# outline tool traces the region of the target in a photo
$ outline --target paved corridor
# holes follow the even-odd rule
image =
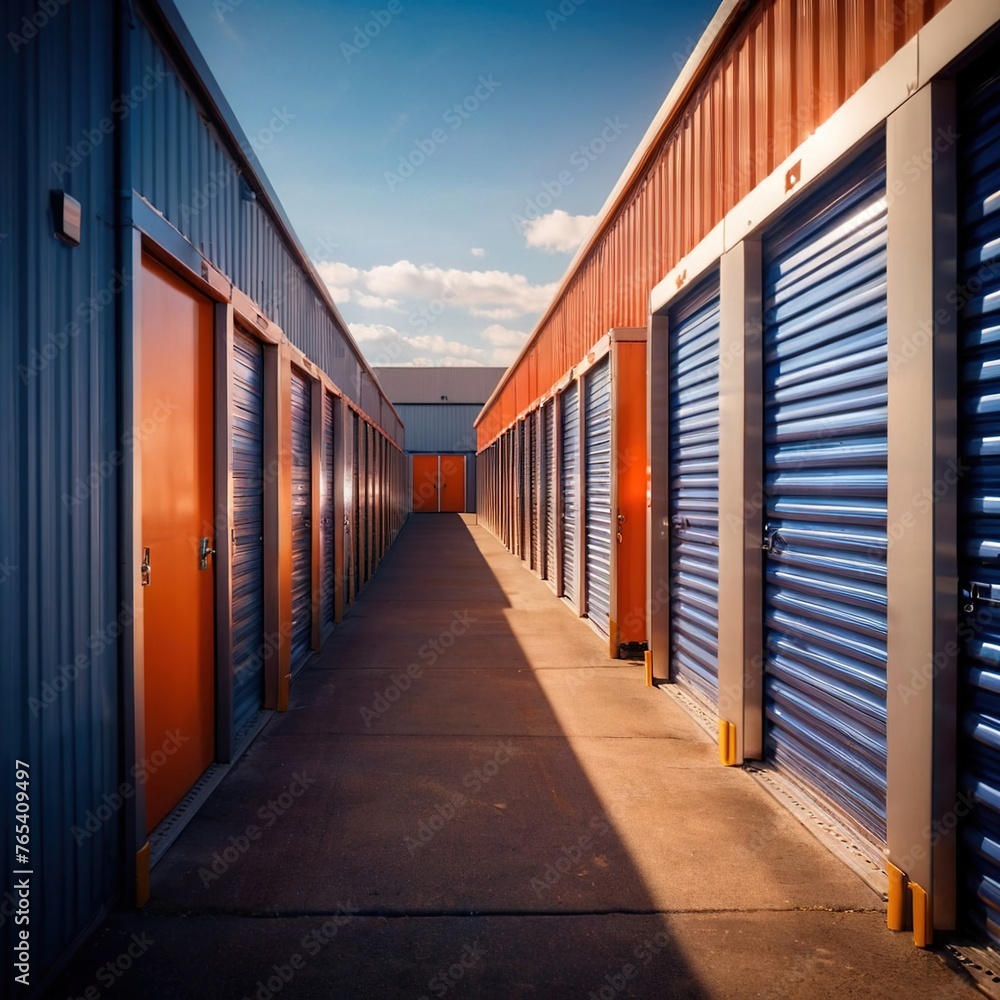
[[[642,665],[606,659],[601,640],[481,527],[466,525],[458,514],[412,516],[378,574],[326,647],[293,681],[290,711],[274,717],[153,872],[152,900],[142,913],[117,912],[78,956],[52,996],[172,998],[596,998],[962,997],[979,995],[935,954],[915,950],[909,935],[887,932],[881,900],[743,771],[719,767],[716,748],[666,693],[643,686]]]

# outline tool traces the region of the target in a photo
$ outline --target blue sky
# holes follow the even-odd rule
[[[175,0],[250,140],[304,246],[310,252],[365,354],[373,364],[508,364],[535,325],[574,254],[718,5],[716,0],[507,0],[495,3],[436,0],[370,0],[366,3],[305,0]]]

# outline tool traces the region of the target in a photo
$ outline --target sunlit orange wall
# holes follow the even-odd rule
[[[949,0],[760,0],[729,28],[729,35],[665,127],[665,133],[635,177],[621,205],[534,336],[531,349],[500,383],[503,387],[478,427],[478,448],[485,448],[526,408],[586,355],[587,351],[611,328],[645,326],[649,291],[678,260],[693,249],[717,223],[941,9]]]

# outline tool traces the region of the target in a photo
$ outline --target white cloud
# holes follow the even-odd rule
[[[513,347],[520,349],[527,338],[527,334],[522,332],[508,329],[498,324],[493,324],[482,331],[481,336],[488,343],[497,347]]]
[[[496,270],[489,271],[445,269],[429,265],[419,265],[403,260],[391,265],[378,266],[366,272],[365,281],[368,290],[378,295],[395,298],[414,297],[437,300],[448,306],[467,309],[483,316],[483,310],[504,309],[506,315],[521,315],[540,312],[549,302],[557,286],[553,284],[541,286],[531,285],[525,276]]]
[[[365,271],[340,262],[316,262],[316,268],[337,303],[358,302],[363,308],[400,310],[402,300],[422,300],[438,303],[440,308],[466,309],[474,316],[500,320],[541,312],[549,303],[556,289],[556,284],[532,285],[525,276],[497,270],[477,270],[445,269],[430,265],[417,265],[405,259],[389,265],[380,265]]]
[[[487,254],[484,248],[475,247],[470,250],[471,254],[476,257],[483,257]]]
[[[489,365],[508,367],[516,358],[528,335],[524,332],[508,329],[499,324],[492,324],[483,330],[480,337],[493,348],[489,356]]]
[[[350,324],[351,332],[372,365],[425,366],[507,366],[513,361],[527,337],[525,333],[494,324],[487,327],[477,336],[481,344],[463,342],[436,334],[407,335],[388,324]]]
[[[597,216],[578,215],[574,217],[559,208],[548,214],[527,222],[523,230],[528,246],[538,248],[550,253],[574,251],[579,247],[592,228]]]
[[[378,296],[367,294],[359,294],[356,298],[357,303],[363,308],[372,309],[384,309],[394,311],[399,311],[399,304],[397,299],[384,299]]]
[[[349,301],[351,297],[351,286],[355,285],[362,276],[361,271],[344,263],[336,262],[314,262],[317,271],[329,290],[331,295],[337,304]]]

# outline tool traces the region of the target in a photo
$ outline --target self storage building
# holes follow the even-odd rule
[[[29,890],[0,903],[4,954],[14,954],[16,908],[30,898],[30,965],[37,979],[59,962],[116,897],[145,899],[150,865],[270,710],[284,708],[295,676],[375,571],[409,507],[402,423],[366,363],[258,165],[255,150],[288,125],[280,108],[255,138],[245,136],[169,0],[115,3],[9,3],[4,6],[4,53],[0,59],[4,161],[0,207],[0,369],[5,467],[0,505],[0,644],[4,651],[0,721],[8,781],[3,815],[26,817],[18,847]],[[13,864],[14,822],[3,823],[0,851]]]
[[[1000,365],[1000,6],[993,0],[764,0],[722,4],[630,162],[536,329],[478,418],[479,503],[483,522],[611,639],[649,641],[655,674],[719,735],[722,762],[752,766],[777,796],[798,805],[887,900],[890,927],[912,926],[918,944],[952,928],[1000,943],[1000,588],[996,371]],[[644,563],[639,622],[622,602],[623,574],[634,580],[636,535]],[[614,402],[645,396],[646,433],[639,435]],[[641,456],[640,512],[626,506],[636,456]],[[637,369],[615,362],[616,343],[645,352]]]
[[[407,429],[407,452],[410,462],[413,512],[476,512],[475,418],[504,372],[504,368],[451,366],[389,366],[375,368],[380,382]]]

